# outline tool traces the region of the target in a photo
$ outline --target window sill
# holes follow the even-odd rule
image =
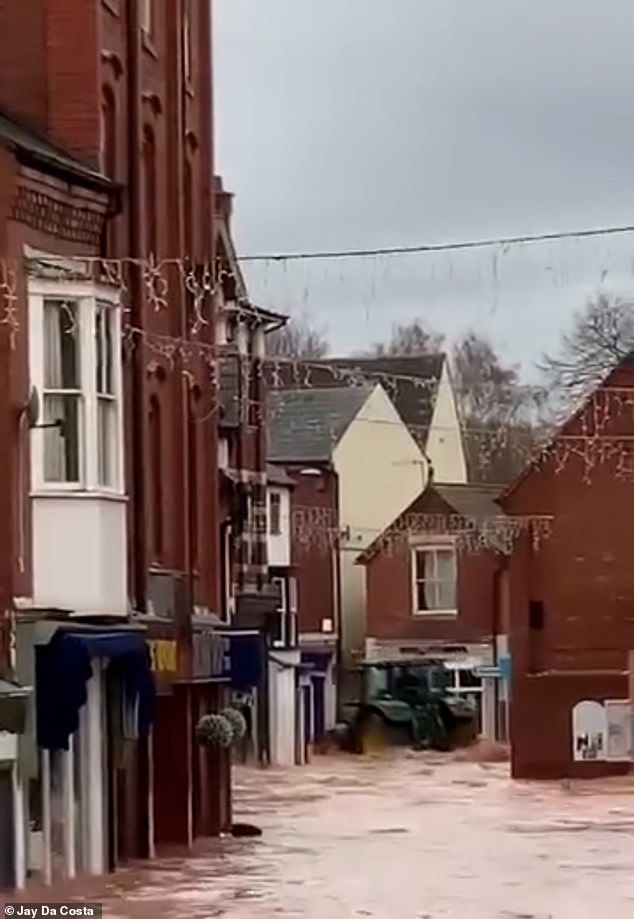
[[[413,617],[417,619],[438,619],[436,618],[445,619],[454,619],[458,617],[458,611],[455,609],[451,610],[431,610],[413,611]]]
[[[128,499],[127,495],[113,490],[94,489],[90,490],[82,487],[72,488],[39,487],[30,491],[30,497],[40,499],[50,499],[69,498],[85,500],[101,500],[112,501],[118,503],[127,503]]]

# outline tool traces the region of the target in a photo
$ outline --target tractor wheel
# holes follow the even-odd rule
[[[371,713],[364,719],[361,734],[361,746],[363,754],[370,754],[380,752],[385,749],[388,743],[388,739],[386,725],[384,720],[378,713]]]

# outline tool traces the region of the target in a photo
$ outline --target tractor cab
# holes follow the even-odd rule
[[[452,676],[441,659],[420,658],[364,662],[361,666],[362,699],[355,706],[355,712],[350,724],[352,747],[360,753],[392,744],[411,744],[416,748],[430,748],[444,750],[473,741],[477,732],[477,709],[472,700],[447,692]]]

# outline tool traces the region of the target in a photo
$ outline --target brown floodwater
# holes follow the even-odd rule
[[[309,766],[286,770],[237,769],[235,773],[235,819],[258,824],[264,830],[262,838],[213,840],[200,844],[192,856],[161,859],[73,889],[74,895],[103,900],[107,917],[164,917],[168,919],[267,919],[295,917],[342,919],[361,916],[382,919],[560,919],[630,919],[634,914],[634,779],[597,783],[512,783],[506,764],[461,763],[439,755],[402,753],[363,759],[341,756],[319,758]]]

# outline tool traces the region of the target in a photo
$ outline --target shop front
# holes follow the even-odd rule
[[[310,643],[301,642],[302,695],[306,736],[310,745],[318,744],[335,725],[336,720],[336,645],[334,641],[330,642]]]
[[[196,738],[196,726],[204,715],[220,712],[230,704],[230,686],[232,667],[229,639],[212,626],[200,623],[193,626],[192,638],[191,683],[193,741],[192,752],[192,772],[193,830],[196,837],[216,836],[229,830],[231,823],[231,758],[230,751],[201,745]]]
[[[154,681],[143,631],[134,627],[102,628],[49,622],[39,624],[47,633],[34,646],[35,694],[35,736],[39,765],[35,779],[37,812],[30,814],[32,825],[39,828],[38,859],[45,883],[63,878],[70,879],[81,873],[97,875],[113,870],[124,855],[121,844],[125,829],[145,838],[143,849],[149,849],[148,824],[140,825],[135,818],[141,810],[148,811],[149,791],[147,783],[143,789],[144,802],[129,812],[119,790],[134,782],[132,773],[147,756],[147,740],[154,712]]]

